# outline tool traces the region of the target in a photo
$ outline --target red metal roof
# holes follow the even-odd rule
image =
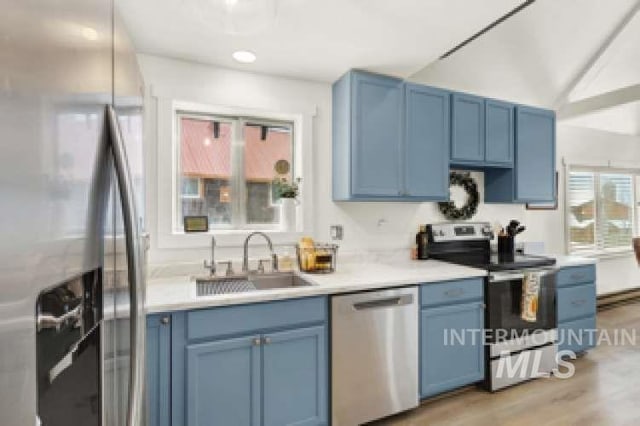
[[[213,178],[228,178],[231,173],[231,124],[221,123],[219,138],[213,139],[213,123],[209,121],[186,118],[181,118],[181,170],[184,175]],[[271,181],[276,175],[274,164],[279,160],[284,159],[291,162],[292,152],[291,133],[268,131],[266,140],[261,140],[261,127],[245,126],[244,130],[245,140],[245,175],[247,180],[256,181]]]

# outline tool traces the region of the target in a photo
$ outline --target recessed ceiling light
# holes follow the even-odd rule
[[[84,27],[82,30],[82,36],[86,39],[90,41],[96,41],[98,38],[98,34],[96,30],[92,28],[88,27]]]
[[[247,51],[237,51],[232,54],[232,56],[237,62],[244,63],[252,63],[256,60],[256,56],[253,52]]]
[[[205,138],[203,142],[204,145],[207,146],[211,145],[211,139],[209,138]]]

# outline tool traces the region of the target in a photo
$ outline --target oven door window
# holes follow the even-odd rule
[[[496,282],[489,282],[487,291],[488,299],[488,329],[492,331],[489,336],[490,343],[505,340],[505,332],[507,340],[513,337],[520,337],[526,334],[531,334],[539,330],[548,330],[557,328],[555,284],[553,279],[549,276],[543,276],[540,284],[536,321],[532,322],[523,320],[521,315],[522,303],[522,289],[523,283],[522,278]]]

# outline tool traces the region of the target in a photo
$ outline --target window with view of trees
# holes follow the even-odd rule
[[[577,167],[571,167],[568,171],[567,194],[567,220],[568,248],[570,253],[584,253],[601,254],[631,249],[631,242],[634,231],[637,178],[635,172],[605,168],[601,169]]]
[[[226,117],[180,112],[177,115],[179,142],[177,187],[179,192],[176,202],[179,223],[187,216],[208,216],[210,229],[275,229],[279,222],[279,211],[273,187],[274,178],[285,178],[291,181],[293,174],[293,123],[248,118]]]

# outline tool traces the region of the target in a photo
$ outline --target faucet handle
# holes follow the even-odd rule
[[[270,262],[272,262],[272,259],[260,259],[259,262],[257,271],[259,272],[257,273],[265,273],[265,269],[264,264]]]
[[[209,270],[211,275],[215,275],[216,271],[215,261],[210,263],[206,260],[204,260],[204,268]]]
[[[233,262],[231,261],[219,261],[218,264],[223,265],[227,265],[225,276],[231,276],[235,274],[235,273],[233,269]]]

